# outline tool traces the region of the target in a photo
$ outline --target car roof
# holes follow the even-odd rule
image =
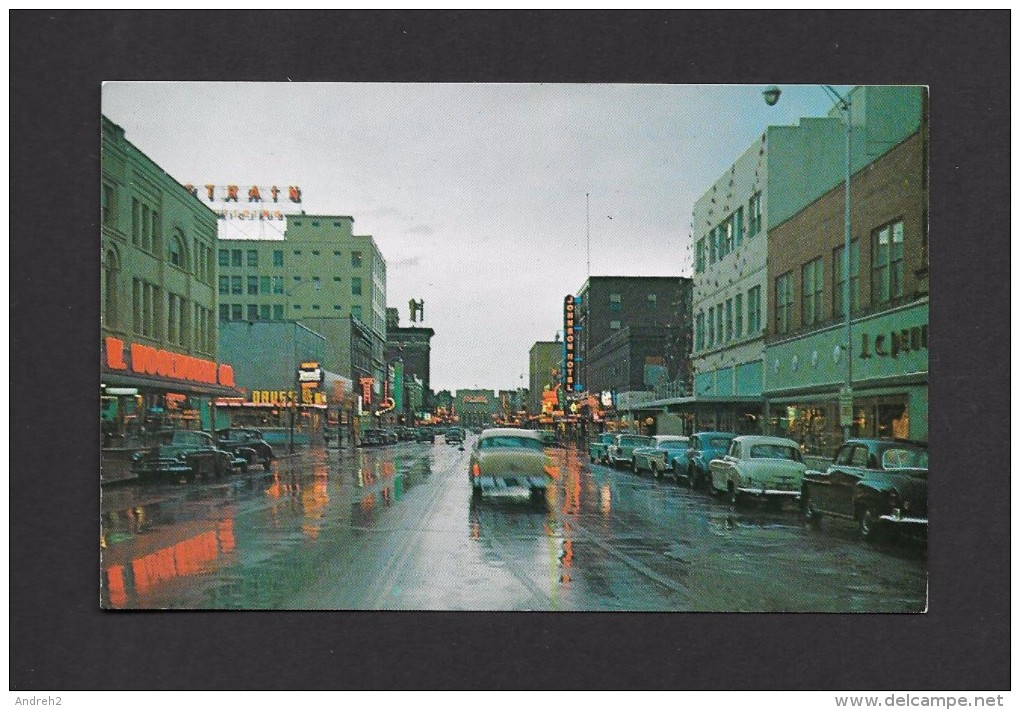
[[[705,431],[703,432],[697,432],[691,436],[696,437],[715,437],[720,436],[733,438],[737,436],[734,432],[710,431]]]
[[[788,446],[799,448],[798,444],[791,439],[780,437],[760,435],[742,435],[734,438],[741,443],[756,444],[768,444]]]
[[[535,430],[515,428],[494,428],[483,430],[479,438],[486,438],[498,436],[513,436],[537,439],[540,439],[540,434]]]
[[[858,443],[872,445],[884,445],[886,446],[899,444],[902,445],[908,445],[926,449],[928,448],[928,442],[901,438],[873,438],[857,437],[846,440],[845,444]]]
[[[662,442],[667,441],[680,441],[685,442],[689,441],[689,437],[680,435],[655,435],[653,438],[654,440]]]

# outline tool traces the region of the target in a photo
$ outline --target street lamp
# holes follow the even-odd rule
[[[841,95],[832,85],[820,85],[844,116],[845,130],[844,218],[843,295],[846,363],[844,383],[839,395],[840,417],[844,441],[849,440],[853,414],[851,315],[850,293],[851,207],[850,187],[852,170],[851,161],[852,127],[850,97]],[[773,106],[778,102],[781,92],[777,86],[770,86],[762,92],[766,105]]]

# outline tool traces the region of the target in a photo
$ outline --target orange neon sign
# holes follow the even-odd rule
[[[227,364],[222,364],[133,342],[128,348],[123,340],[107,336],[105,340],[106,356],[106,367],[112,370],[130,370],[136,374],[155,375],[176,379],[209,384],[218,384],[230,387],[234,386],[234,377],[233,368]],[[130,354],[130,363],[124,358]]]

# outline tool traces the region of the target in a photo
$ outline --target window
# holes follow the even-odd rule
[[[362,266],[362,252],[356,251],[352,252],[351,259],[351,267],[358,268]]]
[[[696,317],[695,344],[695,350],[699,351],[705,348],[705,316],[704,312],[699,312]]]
[[[845,247],[841,246],[834,250],[833,261],[833,317],[838,318],[846,315],[843,306],[845,281],[844,274],[844,257]],[[851,243],[850,260],[850,296],[851,312],[857,311],[859,307],[859,243],[854,239]]]
[[[226,295],[230,293],[230,277],[228,276],[222,275],[218,277],[218,293],[222,295]]]
[[[252,304],[247,305],[247,321],[254,321],[258,320],[258,305]]]
[[[312,310],[320,310],[320,305],[314,304],[312,306]]]
[[[313,250],[312,253],[313,256],[318,256],[320,255],[320,251],[316,250]]]
[[[733,299],[727,299],[725,305],[725,315],[726,319],[725,334],[725,340],[728,342],[733,339]]]
[[[312,221],[312,223],[311,223],[313,227],[319,227],[320,225],[321,224],[317,221]]]
[[[132,227],[131,225],[132,243],[137,246],[140,246],[141,242],[141,205],[137,198],[132,198]]]
[[[901,220],[884,226],[872,233],[872,303],[881,303],[903,296],[903,224]]]
[[[238,249],[231,250],[231,267],[242,267],[242,251]]]
[[[317,276],[316,276],[312,278],[314,291],[315,290],[320,290],[321,288],[321,282],[319,277]]]
[[[714,307],[708,307],[708,347],[711,348],[715,346],[715,311]]]
[[[283,277],[277,276],[271,277],[272,293],[275,294],[284,294]]]
[[[275,304],[272,306],[273,312],[273,320],[283,320],[283,305],[279,304]]]
[[[802,266],[802,314],[802,324],[806,326],[821,322],[823,318],[822,308],[824,281],[823,262],[820,257]]]
[[[616,320],[610,321],[609,326],[610,330],[619,330],[621,327],[621,322]]]
[[[761,200],[761,193],[757,192],[750,198],[748,206],[748,238],[752,238],[758,234],[762,227]]]
[[[351,315],[360,321],[362,318],[362,306],[357,304],[356,304],[351,307]]]
[[[756,286],[748,291],[747,334],[750,336],[756,336],[761,330],[761,286]]]
[[[300,255],[302,254],[301,250],[294,250],[293,253],[295,255]],[[296,223],[299,224],[301,223]]]
[[[231,294],[236,295],[240,295],[242,292],[242,276],[231,276]]]
[[[610,294],[609,301],[610,299],[610,306],[609,310],[612,312],[620,312],[622,309],[622,299],[620,294]]]
[[[230,320],[230,304],[219,304],[219,321],[225,322]]]
[[[360,277],[353,277],[351,283],[352,291],[352,295],[358,296],[362,295],[362,282]]]
[[[793,276],[792,271],[787,273],[777,278],[775,282],[775,311],[776,333],[783,333],[789,332],[791,328],[791,324],[793,300],[793,284],[792,280]]]
[[[301,282],[302,279],[301,276],[295,276],[294,275],[293,280],[295,283],[300,282]]]
[[[341,277],[333,277],[333,281],[337,283],[341,282]]]
[[[734,298],[734,305],[735,327],[734,337],[738,339],[743,338],[743,294],[736,294]]]
[[[734,241],[735,247],[739,247],[741,245],[744,235],[744,226],[743,222],[744,212],[742,205],[733,215],[733,223]]]
[[[247,250],[246,257],[246,263],[247,267],[258,267],[258,250]]]
[[[717,330],[716,335],[716,342],[721,345],[724,341],[724,330],[723,311],[724,305],[721,303],[716,306],[716,326]]]
[[[709,249],[709,263],[710,265],[715,263],[717,259],[717,246],[715,234],[715,230],[713,228],[707,236]]]
[[[230,267],[230,251],[226,249],[218,249],[218,267]]]
[[[725,247],[723,253],[728,254],[734,250],[734,230],[733,217],[731,216],[720,226],[721,236],[724,240]]]
[[[115,251],[111,249],[107,251],[103,266],[104,271],[103,324],[110,328],[115,328],[119,325],[118,306],[118,286],[119,260]]]
[[[696,242],[696,252],[695,269],[696,273],[703,273],[705,269],[705,261],[706,253],[705,255],[706,239],[703,237]]]
[[[648,309],[652,310],[657,308],[657,294],[648,294],[646,301]]]
[[[273,250],[273,267],[284,267],[284,255],[282,250]]]
[[[186,258],[185,249],[182,236],[179,230],[174,230],[174,234],[170,237],[168,247],[168,259],[172,265],[182,269],[186,269]]]
[[[115,225],[115,218],[114,185],[104,182],[102,186],[101,201],[101,209],[102,223],[106,225]]]
[[[259,295],[266,295],[270,294],[270,277],[266,276],[260,276],[259,279]]]
[[[230,304],[230,320],[237,321],[242,320],[242,308],[241,304]]]
[[[258,295],[258,282],[259,280],[257,276],[247,276],[247,295]]]
[[[333,305],[333,309],[337,311],[341,311],[342,310],[342,306],[338,304]]]

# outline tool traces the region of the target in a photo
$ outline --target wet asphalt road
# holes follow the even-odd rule
[[[927,569],[924,545],[910,540],[884,547],[861,544],[851,524],[826,519],[819,530],[802,524],[793,506],[778,511],[756,506],[738,508],[673,483],[594,465],[571,449],[550,449],[560,473],[543,506],[515,498],[472,502],[467,476],[468,453],[439,439],[433,445],[409,442],[374,449],[305,451],[300,459],[276,461],[272,471],[188,484],[169,483],[107,487],[102,495],[102,605],[107,608],[480,610],[920,612],[926,608]]]

